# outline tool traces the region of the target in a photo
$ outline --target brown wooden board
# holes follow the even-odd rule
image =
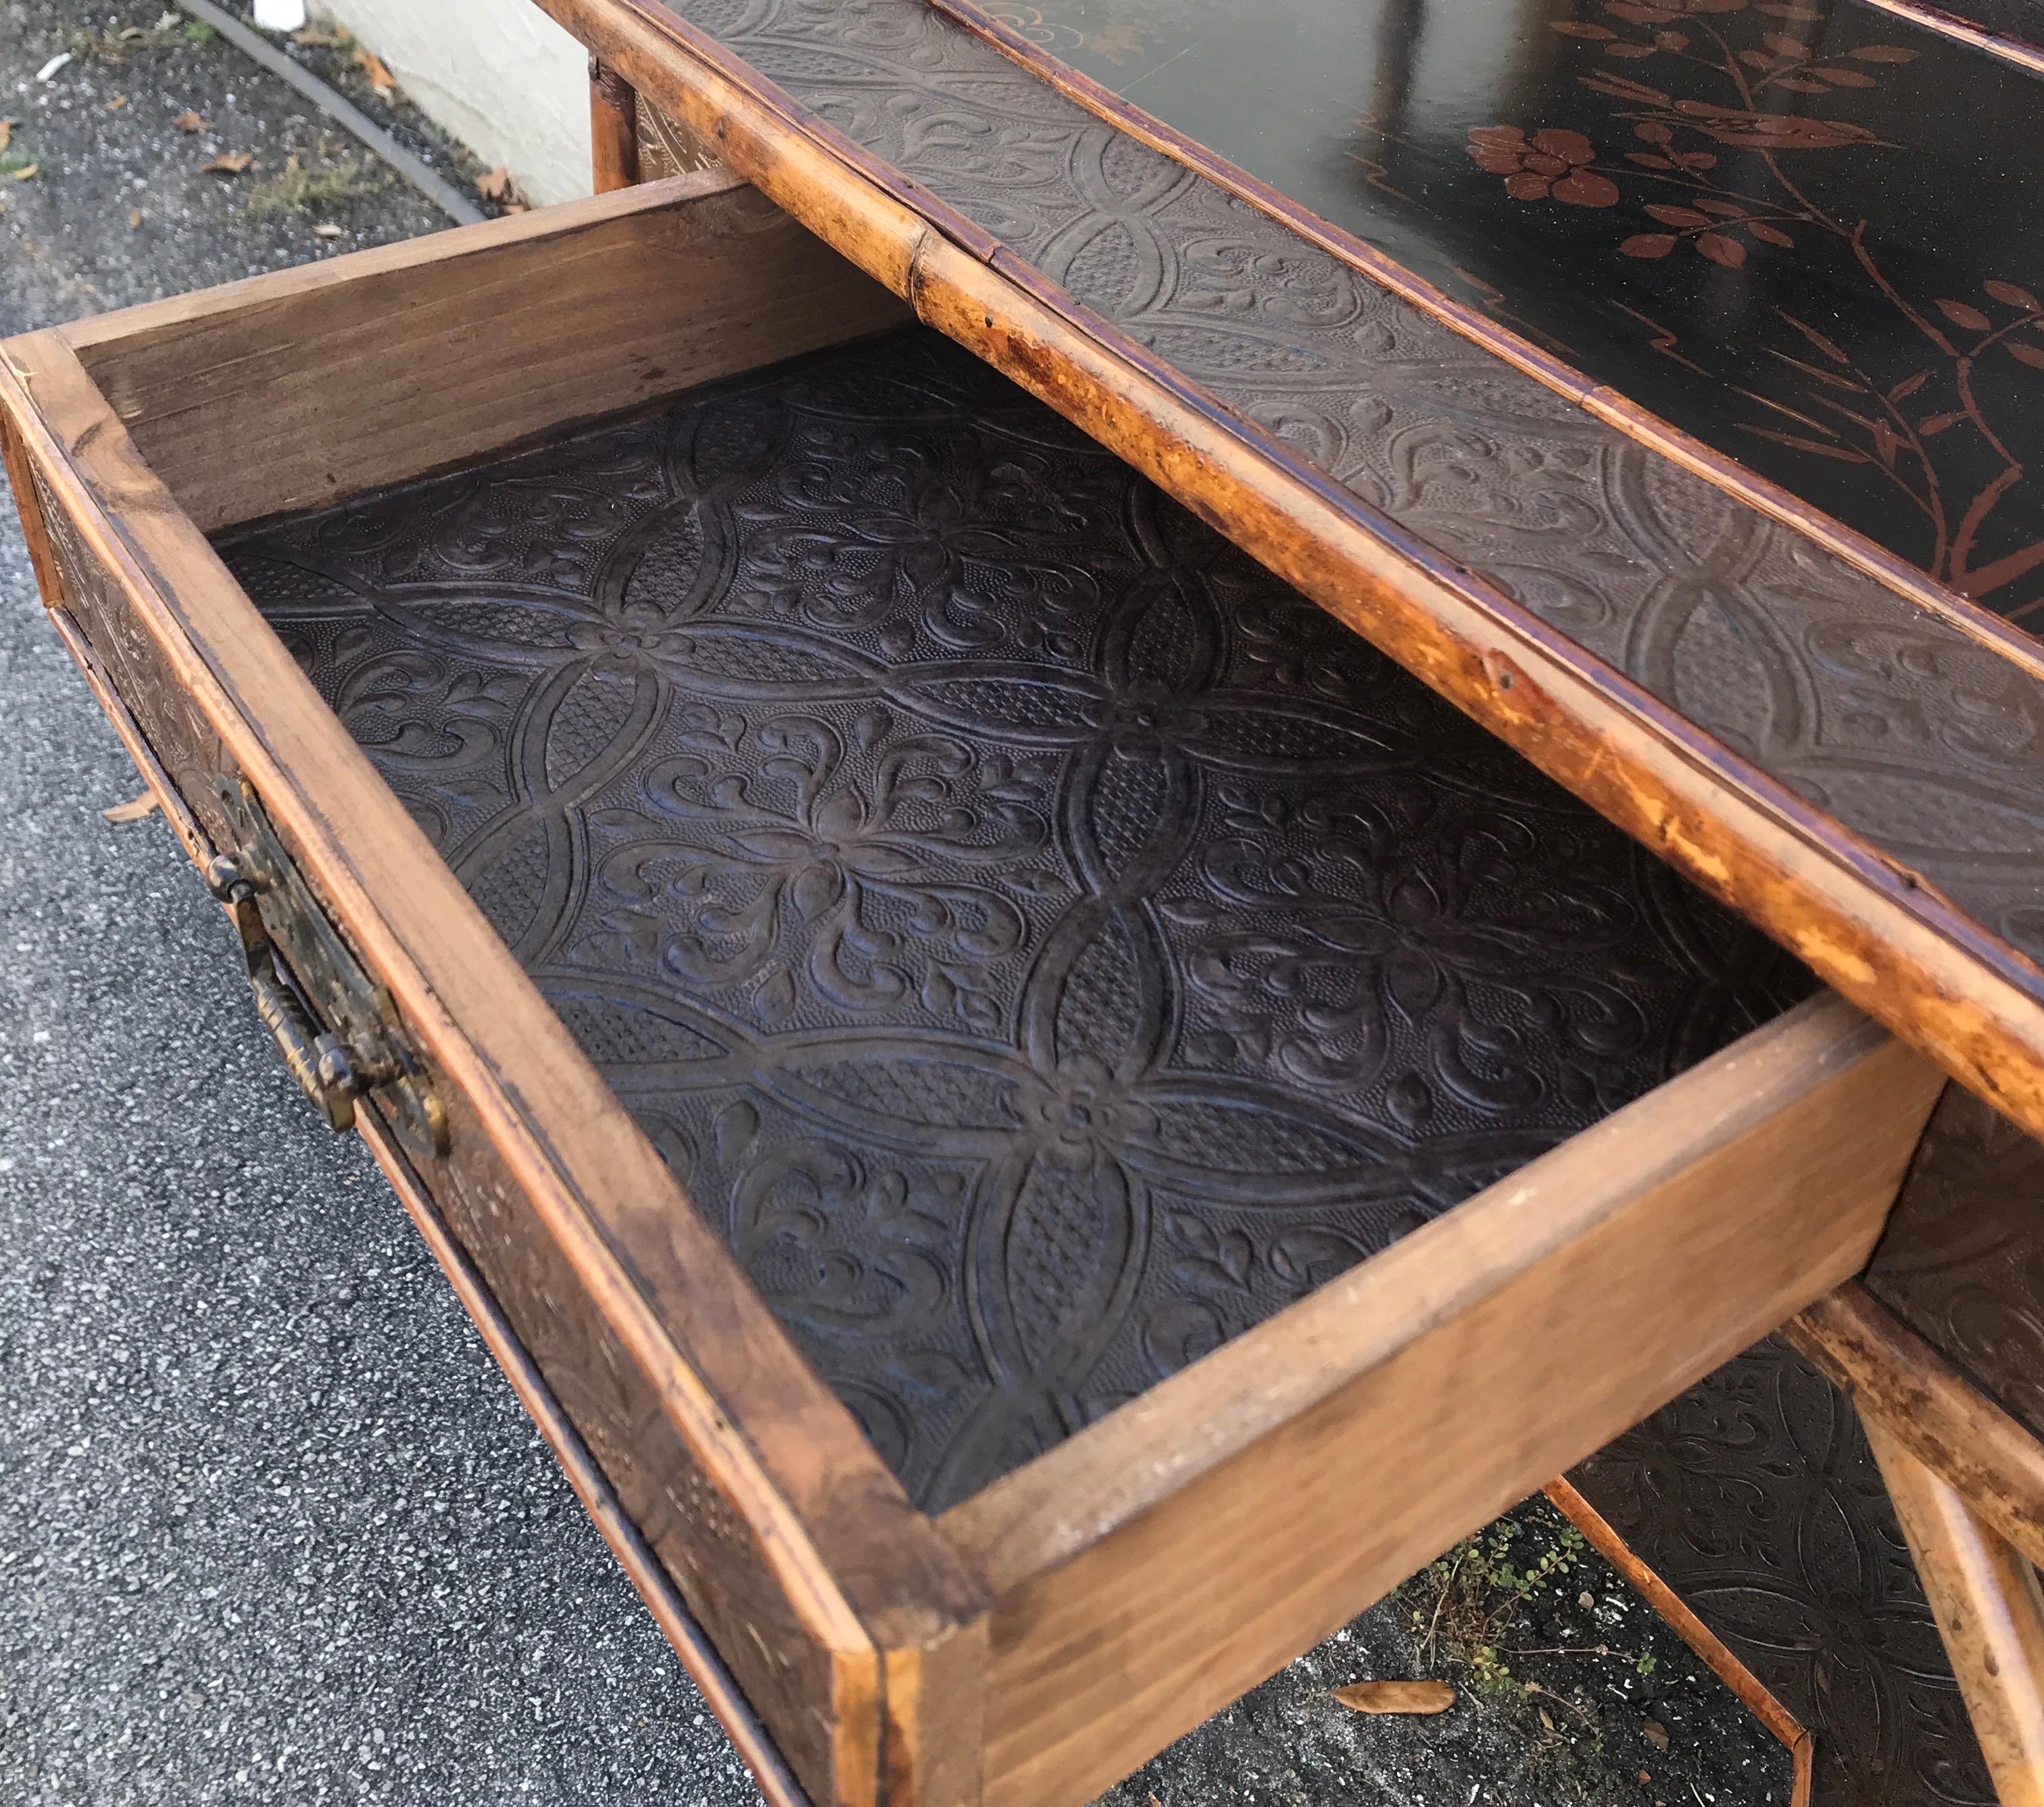
[[[1862,1425],[1932,1611],[2001,1807],[2037,1807],[2044,1801],[2044,1599],[2031,1563],[1997,1535],[1941,1475],[1919,1460],[1879,1416],[1868,1416]]]
[[[920,1783],[920,1728],[891,1721],[880,1647],[907,1666],[923,1648],[948,1646],[950,1672],[969,1678],[972,1590],[836,1402],[805,1368],[569,1037],[152,471],[68,344],[48,333],[10,342],[0,356],[0,397],[28,460],[57,558],[58,591],[214,850],[236,844],[219,785],[252,782],[317,898],[384,986],[445,1112],[448,1153],[419,1153],[436,1194],[694,1612],[709,1628],[806,1788],[820,1801],[874,1799],[886,1733],[909,1786]],[[525,259],[548,268],[560,249],[553,232],[512,220],[216,295],[137,312],[134,370],[155,370],[167,331],[276,345],[261,326],[355,279],[365,301],[409,258],[421,302],[443,294],[434,249],[462,263],[471,294],[540,293],[516,279]],[[771,220],[724,213],[724,189],[678,182],[664,197],[678,210],[708,201],[705,259],[750,244],[763,263],[813,243]],[[690,330],[716,370],[715,317],[757,318],[760,305],[742,257],[699,297]],[[657,244],[662,196],[628,193],[588,205],[578,220],[607,251],[616,221],[645,217]],[[102,317],[76,336],[117,390],[126,373]],[[253,380],[241,403],[252,432],[270,416],[270,387]],[[419,456],[415,427],[399,414],[386,431],[397,459]],[[855,332],[859,286],[846,271],[833,317]],[[505,325],[485,305],[465,322],[471,343]],[[811,267],[812,305],[832,300],[826,269]],[[430,333],[440,322],[430,305],[411,312]],[[512,267],[499,292],[492,258]]]
[[[649,0],[548,0],[648,95],[920,310],[1219,520],[1252,551],[1802,953],[1826,978],[1913,1037],[2007,1111],[2044,1126],[2027,858],[2044,785],[2028,754],[2038,688],[2036,648],[1835,524],[1726,485],[1711,460],[1650,424],[1610,424],[1611,406],[1456,333],[1450,324],[1090,113],[918,0],[886,0],[851,14],[767,5],[736,13],[711,0],[689,10],[727,46]],[[1928,724],[1953,719],[1944,683],[2004,726],[1963,747]],[[1439,471],[1392,451],[1425,444],[1447,461]]]
[[[1819,1302],[1785,1325],[1782,1334],[1865,1413],[1884,1420],[1915,1456],[1959,1490],[2004,1540],[2044,1561],[2044,1446],[2030,1429],[2000,1409],[1971,1378],[1855,1282]]]
[[[634,90],[613,71],[592,57],[590,66],[592,186],[598,195],[642,181],[637,98]]]

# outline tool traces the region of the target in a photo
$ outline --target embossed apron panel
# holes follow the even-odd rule
[[[730,382],[663,413],[276,526],[222,547],[232,568],[921,1505],[950,1504],[1772,1015],[1809,987],[1804,972],[1050,412],[947,343],[916,329]]]
[[[2034,1435],[2044,1439],[2044,1146],[1956,1085],[1950,1087],[1934,1115],[1865,1280],[1868,1289]]]

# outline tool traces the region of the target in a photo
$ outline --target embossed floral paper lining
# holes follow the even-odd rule
[[[226,548],[231,566],[921,1504],[949,1504],[1764,1019],[1809,986],[1808,973],[1089,441],[965,353],[920,329],[746,379],[668,413],[269,529]]]

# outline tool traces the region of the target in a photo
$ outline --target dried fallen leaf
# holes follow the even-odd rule
[[[1162,1804],[1155,1792],[1151,1791],[1148,1797],[1148,1807],[1162,1807]]]
[[[1652,1778],[1650,1772],[1643,1768],[1638,1771],[1638,1779],[1642,1785],[1650,1784]]]
[[[387,67],[375,53],[365,48],[358,48],[352,59],[366,74],[373,89],[380,95],[386,95],[395,88],[394,79]]]
[[[291,41],[300,45],[327,48],[342,48],[349,41],[346,35],[318,27],[309,25],[291,34]]]
[[[106,808],[101,811],[103,819],[110,824],[126,824],[143,819],[155,811],[158,807],[157,800],[152,792],[146,791],[131,800]]]
[[[1456,1703],[1458,1692],[1448,1684],[1437,1681],[1381,1681],[1358,1682],[1331,1691],[1334,1700],[1355,1712],[1368,1714],[1431,1715],[1441,1713]]]
[[[129,224],[131,229],[139,228],[143,223],[145,217],[142,210],[139,209],[132,209],[129,217]]]
[[[20,122],[12,118],[0,118],[0,152],[5,152],[9,145],[13,129]]]
[[[500,202],[507,198],[510,186],[508,167],[500,165],[476,179],[474,186],[478,194],[486,200]]]
[[[129,97],[124,94],[114,96],[106,103],[106,110],[117,111],[124,109],[129,105]]]
[[[13,178],[16,182],[26,182],[36,177],[39,172],[40,163],[31,163],[12,171]]]
[[[1644,1721],[1642,1727],[1642,1736],[1650,1744],[1658,1750],[1667,1750],[1669,1744],[1669,1736],[1664,1726],[1656,1721],[1650,1719]]]
[[[199,167],[202,172],[237,175],[247,171],[255,159],[251,152],[221,152]]]
[[[188,110],[175,117],[172,122],[177,129],[187,134],[195,134],[211,129],[210,121],[205,120],[198,112]]]

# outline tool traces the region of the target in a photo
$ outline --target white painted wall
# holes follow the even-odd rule
[[[343,25],[384,61],[413,102],[472,149],[487,167],[506,166],[521,196],[535,204],[551,204],[591,192],[586,52],[528,0],[320,0],[314,10]]]

